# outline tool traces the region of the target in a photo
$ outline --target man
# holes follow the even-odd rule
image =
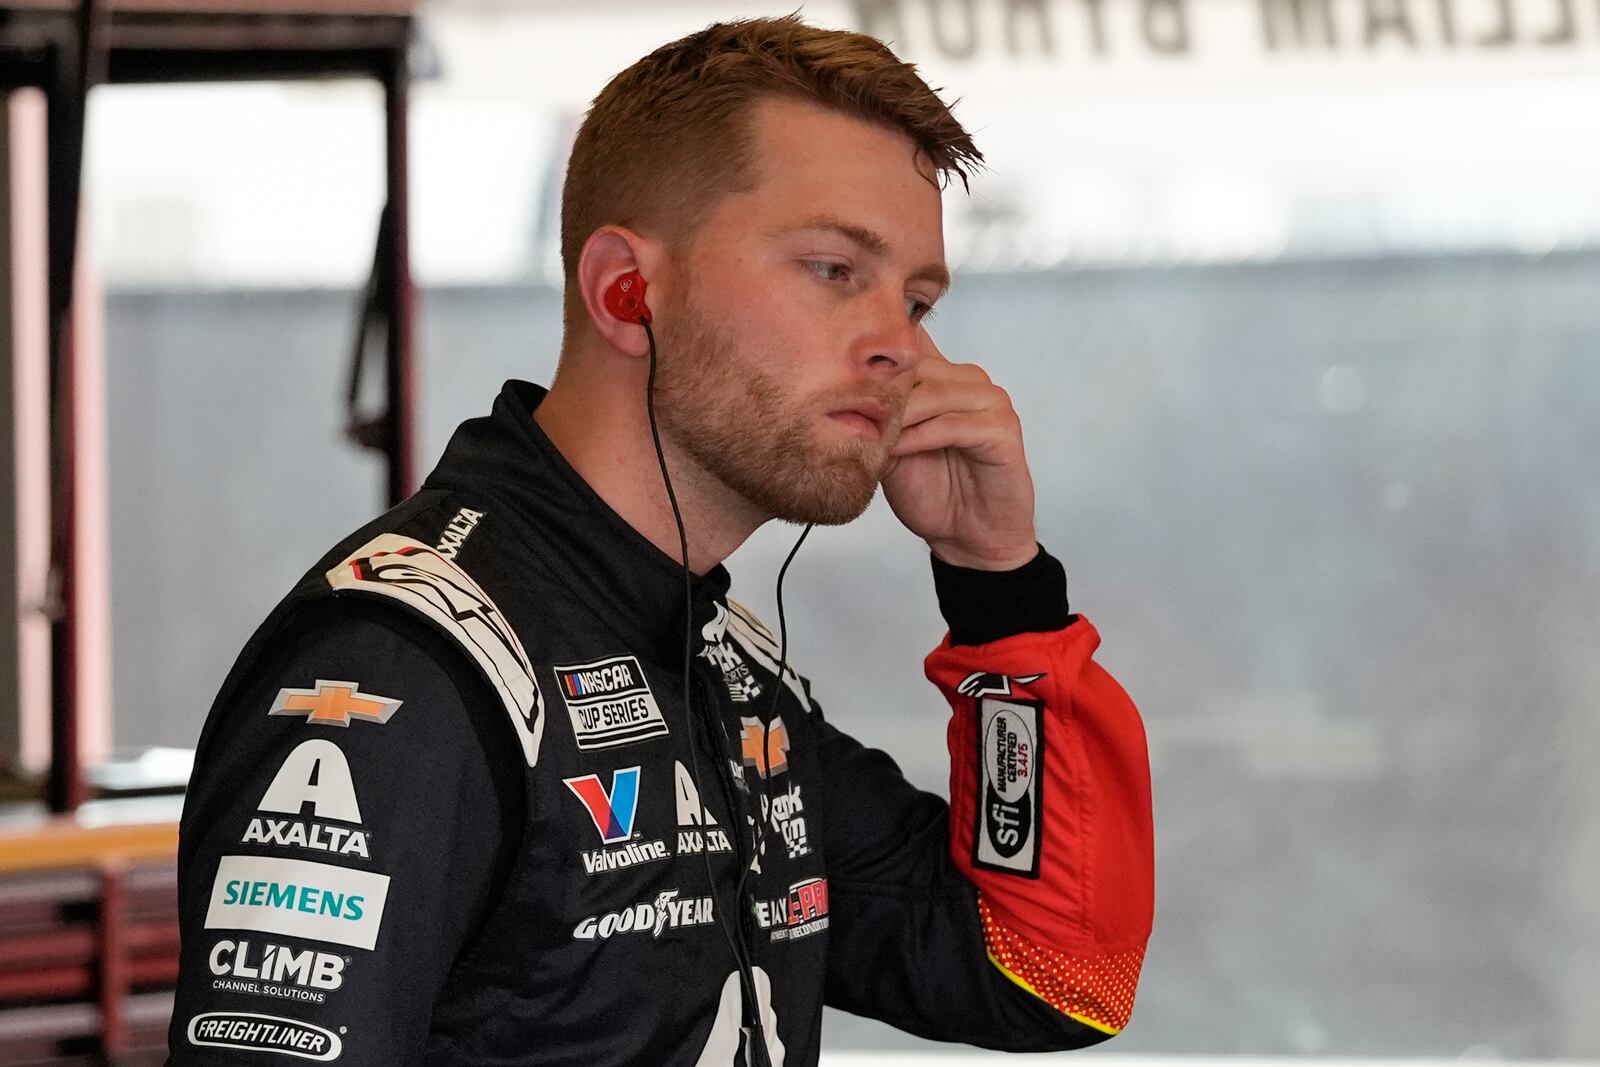
[[[718,25],[662,48],[618,76],[597,98],[575,142],[564,194],[565,327],[560,366],[550,391],[508,382],[490,416],[463,424],[420,493],[342,542],[314,567],[247,645],[210,713],[185,811],[180,862],[185,951],[170,1040],[175,1065],[273,1062],[277,1056],[354,1064],[813,1064],[824,1002],[933,1038],[1022,1051],[1084,1046],[1126,1024],[1150,926],[1152,865],[1147,761],[1138,713],[1093,659],[1097,633],[1067,608],[1064,572],[1035,542],[1032,485],[1010,401],[978,368],[946,362],[921,324],[948,284],[941,235],[941,184],[981,158],[947,107],[878,41],[780,19]],[[862,513],[880,483],[898,518],[927,542],[949,636],[926,665],[950,703],[951,803],[911,787],[887,755],[864,748],[825,718],[769,631],[731,600],[722,560],[764,521],[844,523]]]

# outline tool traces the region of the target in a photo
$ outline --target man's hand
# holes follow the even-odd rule
[[[1024,455],[1020,421],[1007,394],[976,364],[951,364],[923,329],[925,348],[904,414],[902,432],[890,455],[894,458],[882,482],[887,502],[905,527],[926,540],[936,557],[953,565],[988,570],[1010,570],[1030,562],[1037,552],[1034,518],[1034,488]]]

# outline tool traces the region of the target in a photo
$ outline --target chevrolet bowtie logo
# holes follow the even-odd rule
[[[384,724],[395,712],[403,701],[360,692],[358,683],[317,679],[315,689],[282,688],[270,710],[269,715],[291,715],[306,716],[308,723],[344,727],[348,727],[353,717]]]
[[[770,735],[759,718],[741,717],[741,746],[744,765],[755,769],[764,778],[787,770],[787,754],[790,748],[786,727],[780,716],[771,725]],[[769,754],[771,758],[770,768],[768,764]]]

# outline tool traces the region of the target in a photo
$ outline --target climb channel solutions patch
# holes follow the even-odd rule
[[[987,698],[979,701],[979,800],[974,847],[974,866],[1035,878],[1039,876],[1042,807],[1041,778],[1043,753],[1042,704]]]
[[[577,746],[582,751],[620,746],[667,735],[668,728],[636,656],[622,655],[571,666],[558,666],[554,668],[560,691],[568,710]]]

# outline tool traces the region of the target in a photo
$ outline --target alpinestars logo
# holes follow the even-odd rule
[[[708,925],[713,922],[713,901],[708,897],[680,899],[678,889],[660,893],[653,903],[641,903],[622,910],[589,917],[579,922],[574,929],[573,938],[579,940],[603,940],[622,933],[648,933],[657,940],[665,930]]]
[[[641,768],[636,766],[613,771],[610,791],[605,790],[596,774],[564,779],[564,783],[583,804],[604,844],[619,847],[594,849],[582,853],[582,859],[587,873],[591,875],[667,858],[665,841],[633,841]]]
[[[468,574],[440,552],[404,535],[380,534],[325,575],[331,589],[380,596],[404,603],[444,630],[468,652],[496,690],[514,724],[527,766],[536,766],[544,727],[543,700],[527,655],[518,638],[488,596]]]
[[[1009,676],[995,673],[975,672],[962,680],[957,687],[958,693],[976,698],[987,696],[1011,697],[1013,693],[1012,683],[1024,685],[1037,681],[1045,677],[1044,672],[1025,676]]]

